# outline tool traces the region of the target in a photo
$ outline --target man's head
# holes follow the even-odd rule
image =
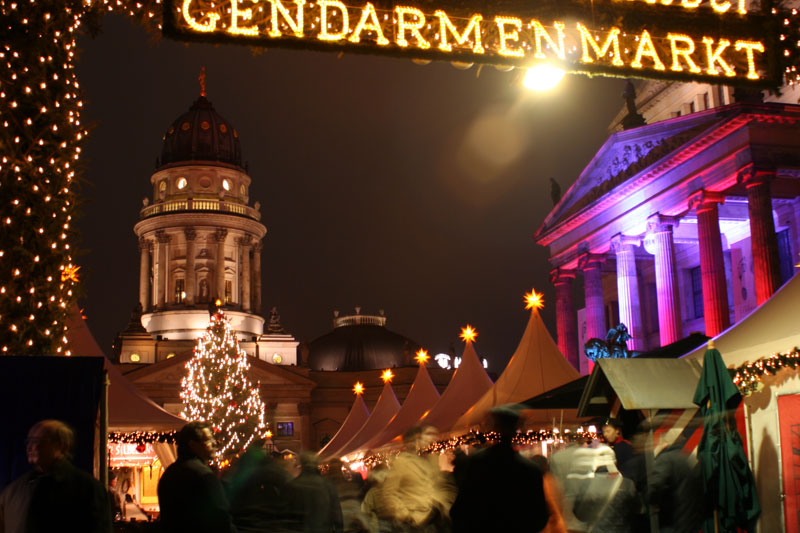
[[[302,470],[317,470],[319,465],[319,458],[317,452],[308,451],[304,451],[300,453],[298,459],[298,463]]]
[[[508,406],[498,406],[491,409],[490,412],[492,419],[493,430],[500,434],[501,440],[510,442],[515,434],[520,422],[520,414],[518,410]]]
[[[197,457],[207,463],[214,456],[216,443],[210,426],[207,422],[199,421],[187,423],[179,432],[176,437],[178,457]]]
[[[618,438],[622,437],[622,425],[620,421],[614,418],[609,418],[604,421],[602,428],[602,432],[605,440],[609,443],[614,443]]]
[[[28,461],[42,471],[48,471],[56,460],[63,458],[70,459],[74,442],[74,436],[72,430],[63,422],[56,420],[44,420],[34,424],[29,431],[26,440],[26,448]]]

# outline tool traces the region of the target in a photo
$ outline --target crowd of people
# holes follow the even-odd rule
[[[266,451],[262,442],[252,446],[221,474],[210,467],[216,448],[211,428],[204,422],[190,422],[177,435],[177,460],[165,470],[158,484],[160,518],[153,528],[164,533],[347,532],[361,533],[520,532],[695,532],[700,529],[705,506],[698,468],[682,450],[683,441],[654,439],[647,420],[630,442],[623,437],[621,423],[610,418],[602,425],[604,442],[575,442],[546,458],[540,455],[526,458],[512,444],[520,416],[514,408],[500,407],[492,410],[492,421],[499,438],[484,449],[455,452],[443,469],[438,454],[420,454],[439,437],[433,428],[413,427],[404,434],[402,451],[390,461],[371,470],[365,479],[336,460],[320,466],[316,452],[300,453],[296,465]],[[8,486],[0,495],[0,533],[71,531],[90,533],[112,532],[110,500],[101,484],[69,463],[73,437],[67,425],[50,419],[32,426],[27,440],[28,460],[35,468]],[[644,453],[647,446],[655,446],[654,454]]]

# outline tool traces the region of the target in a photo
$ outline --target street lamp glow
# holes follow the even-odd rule
[[[561,80],[565,76],[565,71],[552,65],[542,63],[534,66],[528,69],[523,80],[523,86],[529,90],[540,91],[545,91],[554,88]]]

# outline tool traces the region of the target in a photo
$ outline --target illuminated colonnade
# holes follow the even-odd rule
[[[551,279],[556,289],[558,346],[576,368],[584,357],[581,342],[593,337],[604,338],[608,327],[624,322],[632,337],[628,344],[629,349],[647,350],[670,344],[695,331],[715,336],[769,298],[797,269],[800,246],[800,141],[792,130],[800,124],[800,106],[739,103],[613,134],[536,232],[537,243],[550,247],[553,270]],[[573,295],[584,292],[584,324],[578,326]],[[572,280],[582,276],[584,291],[573,291]]]

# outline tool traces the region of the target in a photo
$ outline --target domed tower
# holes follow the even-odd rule
[[[261,241],[267,230],[260,220],[259,203],[250,206],[249,190],[251,179],[242,163],[241,147],[237,129],[214,109],[203,88],[200,97],[168,127],[164,136],[160,161],[150,179],[153,189],[152,201],[145,197],[134,231],[139,240],[140,258],[140,277],[139,300],[142,310],[141,324],[151,336],[160,340],[192,340],[202,335],[209,322],[209,308],[217,298],[222,301],[240,340],[254,340],[263,333],[264,320],[261,316]]]

